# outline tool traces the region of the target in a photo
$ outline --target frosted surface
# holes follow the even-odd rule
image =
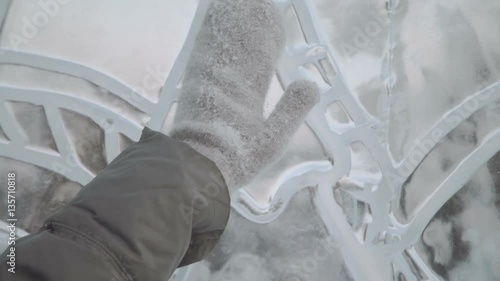
[[[499,87],[500,2],[493,0],[463,1],[371,0],[367,1],[321,0],[276,0],[287,27],[287,45],[266,101],[265,114],[269,114],[288,84],[302,76],[316,81],[322,89],[321,101],[291,140],[284,155],[267,168],[250,184],[232,194],[233,213],[221,243],[205,261],[177,271],[172,279],[193,281],[210,280],[373,280],[377,281],[458,280],[492,281],[500,279],[500,212],[500,91]],[[0,181],[4,183],[7,171],[14,170],[23,177],[18,181],[21,236],[36,230],[47,216],[70,200],[84,185],[123,149],[137,139],[143,125],[168,133],[174,116],[183,70],[196,33],[207,6],[207,1],[178,1],[70,0],[48,11],[35,0],[0,0],[0,131]],[[5,196],[0,195],[0,219],[5,219]],[[1,226],[0,247],[4,247],[6,232]]]

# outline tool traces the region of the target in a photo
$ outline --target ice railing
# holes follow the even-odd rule
[[[336,55],[319,30],[316,20],[315,10],[307,0],[275,0],[282,13],[293,13],[307,44],[288,46],[278,68],[278,77],[283,88],[298,78],[314,79],[322,88],[321,101],[308,116],[306,122],[324,148],[325,161],[305,162],[283,171],[276,183],[277,187],[264,206],[255,200],[247,189],[243,188],[232,193],[232,207],[249,220],[259,223],[269,222],[278,217],[294,194],[305,187],[316,187],[315,204],[329,232],[340,242],[344,259],[355,280],[391,280],[393,275],[403,274],[407,280],[439,280],[415,250],[414,245],[436,212],[471,178],[475,171],[497,152],[500,141],[500,130],[492,131],[475,150],[467,156],[445,180],[441,182],[418,208],[414,217],[404,224],[396,219],[394,212],[403,184],[422,160],[415,161],[416,155],[425,155],[444,137],[457,126],[449,122],[438,121],[416,143],[428,145],[415,145],[401,162],[392,158],[387,144],[378,134],[379,119],[368,113],[348,88],[341,70],[335,61]],[[123,135],[132,140],[138,140],[143,124],[123,117],[120,112],[108,104],[102,105],[64,93],[21,88],[0,84],[0,125],[7,137],[6,141],[0,138],[0,155],[42,167],[56,172],[71,180],[84,185],[96,175],[79,160],[63,123],[60,110],[66,109],[89,117],[104,130],[106,161],[110,161],[120,153],[119,136]],[[107,90],[149,117],[148,126],[156,130],[172,120],[181,86],[180,82],[196,35],[210,1],[200,1],[187,39],[163,87],[158,102],[153,103],[123,82],[105,73],[75,62],[35,54],[4,49],[0,51],[0,64],[20,65],[78,77]],[[27,137],[15,121],[7,102],[26,102],[42,106],[58,150],[54,151],[29,145]],[[499,86],[495,84],[469,97],[446,113],[442,120],[450,116],[457,116],[463,121],[488,104],[500,100]],[[364,146],[376,163],[377,169],[372,173],[359,173],[352,164],[353,144]],[[178,271],[172,279],[185,280],[189,274],[189,267]],[[7,12],[10,1],[0,3],[0,24]],[[329,113],[334,109],[342,112],[346,118],[338,120]],[[356,208],[346,211],[344,204],[363,205],[362,210]],[[471,102],[477,103],[475,110],[470,110],[466,105]],[[347,194],[347,202],[340,202],[341,194]],[[347,221],[346,214],[356,218],[354,222]]]

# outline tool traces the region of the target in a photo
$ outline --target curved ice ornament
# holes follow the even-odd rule
[[[420,208],[417,215],[404,225],[395,218],[392,208],[401,191],[402,184],[415,169],[408,156],[399,163],[394,160],[386,144],[381,143],[376,133],[380,120],[370,115],[349,91],[341,71],[335,61],[336,55],[324,40],[316,22],[315,10],[307,0],[277,0],[276,3],[284,13],[293,6],[306,42],[298,45],[288,46],[279,66],[278,76],[283,87],[300,78],[318,79],[322,87],[321,101],[307,117],[306,122],[323,147],[325,160],[303,162],[285,168],[275,182],[274,192],[265,200],[255,200],[250,186],[235,191],[232,197],[234,209],[247,219],[259,223],[273,221],[282,213],[291,197],[302,188],[314,186],[317,192],[314,198],[318,211],[331,235],[341,242],[343,256],[355,280],[390,280],[395,266],[408,280],[423,280],[414,274],[412,267],[417,267],[425,276],[425,280],[440,280],[418,254],[413,246],[439,208],[463,186],[476,170],[499,150],[500,131],[496,130],[490,133],[477,148],[464,159],[445,181],[440,184]],[[116,149],[119,133],[137,141],[143,125],[147,124],[154,129],[160,130],[169,113],[165,108],[173,108],[180,91],[178,86],[197,32],[209,1],[200,1],[191,29],[182,49],[164,85],[158,102],[154,102],[139,95],[132,87],[112,76],[75,62],[30,53],[0,50],[0,64],[22,65],[78,77],[109,91],[146,114],[149,119],[136,121],[121,117],[119,113],[108,107],[63,93],[19,88],[0,84],[0,124],[9,140],[0,139],[0,155],[16,159],[55,171],[74,181],[85,184],[94,176],[76,157],[64,131],[56,128],[64,128],[59,109],[67,109],[90,117],[105,130],[106,160],[111,161],[120,151]],[[35,147],[26,146],[26,137],[16,124],[4,101],[20,101],[43,105],[59,151],[52,152]],[[336,200],[334,187],[339,181],[346,182],[350,180],[365,182],[363,190],[340,187],[354,199],[368,205],[371,219],[364,222],[365,230],[359,238],[346,218],[345,212]],[[379,182],[373,182],[373,178],[350,178],[352,168],[350,145],[359,140],[366,146],[379,166],[382,176]],[[470,97],[448,112],[443,118],[462,110],[471,99],[476,99],[479,104],[478,109],[500,100],[500,84],[495,84]],[[328,107],[335,102],[340,102],[351,120],[348,125],[340,125],[327,115]],[[454,128],[453,124],[440,120],[419,139],[419,143],[429,139],[436,143],[433,132],[440,129],[442,138]],[[177,270],[173,280],[189,280],[191,268]],[[314,66],[320,75],[310,75],[304,65]],[[469,112],[468,116],[460,115],[462,121],[475,112]],[[413,147],[407,155],[421,148]],[[414,169],[400,169],[409,165]],[[5,7],[0,6],[0,15]]]
[[[500,142],[499,130],[491,132],[476,149],[466,157],[446,180],[440,184],[419,209],[418,214],[410,223],[403,225],[394,217],[391,207],[401,191],[402,184],[418,165],[411,163],[409,156],[400,162],[394,160],[386,145],[379,142],[378,137],[374,134],[378,121],[367,113],[345,86],[341,71],[336,66],[338,74],[331,83],[332,88],[323,92],[321,102],[307,118],[307,122],[323,145],[328,154],[333,156],[335,163],[332,170],[317,176],[318,194],[315,199],[324,222],[332,235],[343,243],[343,256],[355,280],[387,280],[391,279],[394,265],[409,280],[436,280],[440,280],[419,256],[413,247],[436,212],[471,178],[475,171],[498,151]],[[348,191],[355,199],[369,204],[373,220],[366,227],[364,243],[360,243],[353,234],[351,226],[346,222],[344,212],[334,199],[332,184],[348,174],[351,167],[349,155],[349,144],[357,140],[362,141],[368,148],[378,163],[383,176],[379,184],[374,188],[361,191]],[[500,101],[500,85],[496,83],[466,99],[450,111],[415,143],[421,143],[430,138],[435,145],[457,125],[444,121],[451,115],[460,116],[462,122],[484,106]],[[335,57],[327,46],[325,53],[311,60],[307,59],[307,47],[300,49],[288,49],[280,67],[280,77],[287,82],[301,77],[297,68],[303,64],[312,62],[320,69],[317,59],[328,59],[327,52]],[[308,1],[277,1],[284,7],[293,4],[310,48],[327,45],[316,31],[314,9],[308,8]],[[345,107],[355,124],[354,128],[339,133],[324,117],[326,106],[338,99]],[[416,277],[406,258],[411,260],[422,273],[420,277]],[[472,99],[476,104],[476,111],[464,110]],[[414,146],[407,155],[422,149]],[[434,132],[440,130],[440,139],[436,138]],[[413,166],[409,171],[400,168],[406,166]],[[466,116],[456,112],[469,112]],[[380,244],[380,238],[386,239]]]

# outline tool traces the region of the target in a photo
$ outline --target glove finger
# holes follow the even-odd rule
[[[316,83],[305,80],[300,80],[294,82],[289,86],[271,114],[265,123],[265,131],[262,137],[264,142],[268,142],[270,146],[278,148],[281,147],[285,147],[288,141],[297,129],[314,105],[318,103],[320,98],[319,89]]]
[[[249,107],[253,110],[262,108],[272,77],[275,66],[284,46],[284,31],[278,10],[270,0],[214,0],[211,5],[197,36],[184,79],[184,84],[200,88],[199,80],[206,80],[221,90],[222,94],[238,105]]]

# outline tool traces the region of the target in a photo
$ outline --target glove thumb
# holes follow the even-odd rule
[[[319,89],[316,83],[305,80],[299,80],[294,82],[289,86],[271,114],[265,122],[265,127],[260,139],[263,143],[265,153],[275,152],[279,148],[284,148],[291,137],[296,131],[314,105],[318,103],[320,98]]]

